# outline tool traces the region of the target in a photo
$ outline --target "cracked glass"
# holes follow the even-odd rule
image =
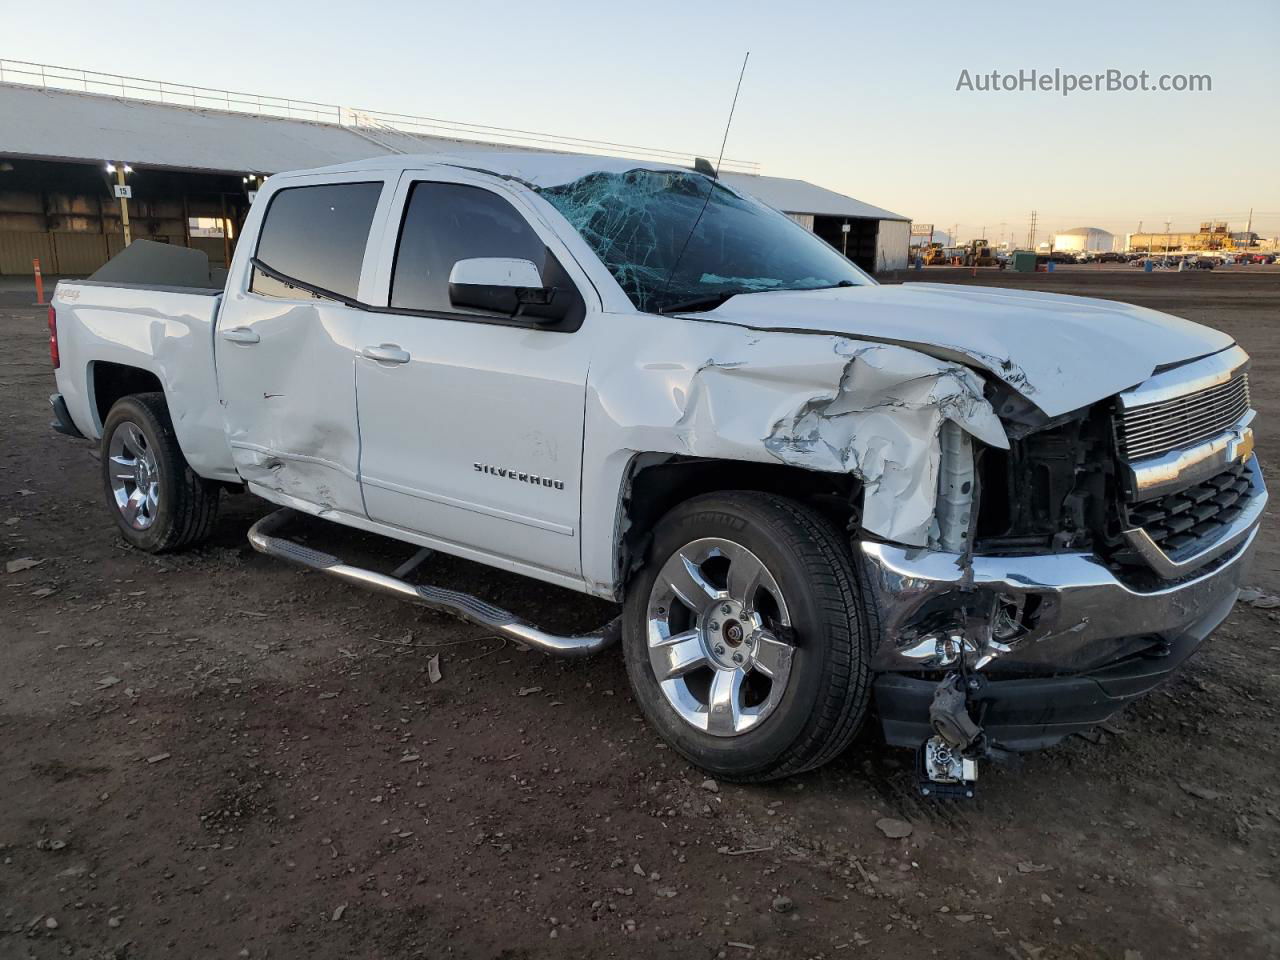
[[[639,311],[658,312],[736,294],[868,284],[869,277],[828,244],[781,213],[738,194],[702,174],[674,171],[635,169],[621,173],[596,172],[562,185],[540,189],[538,193],[558,210],[596,253]],[[700,309],[710,309],[718,304],[709,302]]]

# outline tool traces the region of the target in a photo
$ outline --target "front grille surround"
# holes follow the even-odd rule
[[[1128,518],[1131,526],[1142,529],[1171,560],[1177,562],[1198,553],[1222,537],[1231,523],[1238,518],[1254,493],[1251,474],[1244,461],[1238,461],[1217,475],[1172,494],[1128,508]]]
[[[1158,456],[1209,440],[1234,426],[1251,409],[1248,373],[1241,372],[1225,382],[1161,402],[1123,408],[1115,413],[1114,422],[1119,451],[1122,458],[1131,462]]]

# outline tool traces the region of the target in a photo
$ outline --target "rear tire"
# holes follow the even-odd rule
[[[819,513],[798,502],[771,494],[744,491],[702,495],[676,507],[656,526],[648,560],[628,589],[624,617],[623,652],[632,688],[645,717],[674,749],[709,773],[729,781],[760,782],[788,776],[828,763],[850,745],[867,711],[870,691],[869,643],[880,627],[843,535]]]
[[[180,449],[162,393],[154,392],[125,396],[112,407],[104,423],[100,452],[103,485],[107,503],[124,539],[138,549],[153,553],[181,550],[207,539],[217,518],[220,484],[203,479],[192,471]]]

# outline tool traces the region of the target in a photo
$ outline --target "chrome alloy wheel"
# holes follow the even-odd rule
[[[650,593],[646,620],[650,664],[667,703],[690,725],[713,736],[730,737],[747,733],[767,718],[782,700],[790,674],[794,648],[788,641],[791,623],[786,603],[778,584],[757,556],[741,545],[722,538],[703,538],[687,544],[670,557],[659,572]]]
[[[117,507],[127,523],[134,529],[145,530],[155,521],[159,507],[160,487],[160,475],[155,455],[141,429],[131,421],[123,421],[117,425],[112,435],[108,449],[109,463],[109,483]]]

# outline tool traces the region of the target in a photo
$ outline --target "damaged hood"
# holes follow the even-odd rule
[[[948,359],[960,359],[991,372],[1052,417],[1083,407],[1129,388],[1149,378],[1156,369],[1215,353],[1232,345],[1232,337],[1193,322],[1142,307],[1098,299],[997,288],[928,283],[911,283],[803,291],[779,291],[734,297],[702,318],[756,329],[821,333],[900,344]]]

